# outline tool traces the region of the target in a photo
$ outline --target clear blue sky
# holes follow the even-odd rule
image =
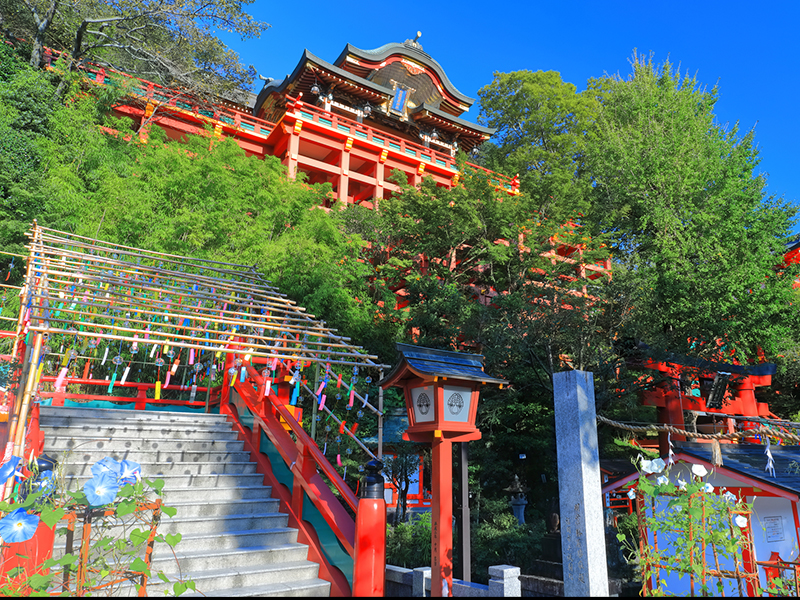
[[[348,42],[366,50],[391,42],[402,42],[421,31],[424,50],[440,63],[455,86],[464,94],[476,99],[478,90],[492,81],[494,71],[554,70],[582,91],[590,77],[631,71],[628,62],[635,47],[639,53],[654,52],[657,63],[669,59],[710,87],[719,84],[720,98],[715,110],[719,123],[739,123],[743,132],[754,126],[762,160],[757,170],[768,174],[768,192],[800,205],[800,118],[797,106],[800,95],[800,2],[784,0],[755,2],[702,0],[663,2],[598,1],[522,2],[463,2],[450,4],[452,12],[447,11],[448,3],[404,2],[273,2],[255,1],[248,12],[271,25],[260,38],[243,41],[226,36],[225,41],[238,52],[245,64],[252,63],[260,74],[279,80],[294,69],[304,49],[332,62]],[[479,110],[477,102],[464,117],[476,122]]]

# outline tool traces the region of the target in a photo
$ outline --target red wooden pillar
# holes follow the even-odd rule
[[[340,171],[338,187],[338,199],[345,204],[348,204],[349,190],[350,151],[353,143],[353,138],[348,138],[345,142],[344,148],[340,154]]]
[[[431,597],[452,596],[453,559],[452,534],[452,443],[443,437],[440,431],[439,437],[435,437],[432,443],[432,491],[433,495],[432,516]],[[446,582],[446,591],[436,585],[438,581]]]
[[[384,597],[386,566],[386,504],[384,498],[384,478],[379,472],[383,465],[378,461],[371,461],[366,465],[367,475],[364,481],[362,497],[359,501],[356,517],[354,556],[353,597]]]
[[[295,179],[297,174],[297,169],[299,153],[299,147],[300,135],[303,125],[303,121],[297,120],[287,142],[287,146],[285,163],[287,167],[288,175],[290,179]]]
[[[683,412],[680,384],[679,373],[673,370],[667,372],[668,378],[663,385],[665,404],[664,408],[658,407],[658,418],[660,423],[665,424],[672,425],[681,429],[685,427]],[[665,456],[669,453],[668,433],[664,432],[659,432],[659,452],[661,456]],[[672,435],[672,441],[686,441],[685,436],[677,435]]]

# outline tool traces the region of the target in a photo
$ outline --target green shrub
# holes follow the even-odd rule
[[[472,530],[471,562],[472,580],[484,584],[488,583],[488,570],[490,566],[506,564],[520,567],[522,573],[530,573],[533,561],[541,556],[541,540],[545,533],[544,523],[537,519],[536,523],[520,525],[511,513],[496,513],[488,522],[483,522]]]
[[[426,512],[408,522],[400,523],[393,527],[387,526],[387,564],[413,569],[417,567],[430,566],[431,558],[431,513]]]

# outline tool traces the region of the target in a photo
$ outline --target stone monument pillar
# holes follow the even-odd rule
[[[563,552],[564,595],[569,597],[586,596],[609,596],[603,509],[599,463],[593,377],[591,372],[569,371],[554,374],[553,379],[559,486],[561,539]]]

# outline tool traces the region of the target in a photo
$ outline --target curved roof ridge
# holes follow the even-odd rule
[[[442,66],[428,54],[418,47],[404,43],[392,42],[371,50],[360,49],[348,43],[333,64],[340,67],[349,54],[371,60],[383,60],[393,54],[402,54],[418,60],[435,72],[448,92],[457,99],[470,107],[474,104],[475,99],[465,95],[454,86],[447,76]]]

